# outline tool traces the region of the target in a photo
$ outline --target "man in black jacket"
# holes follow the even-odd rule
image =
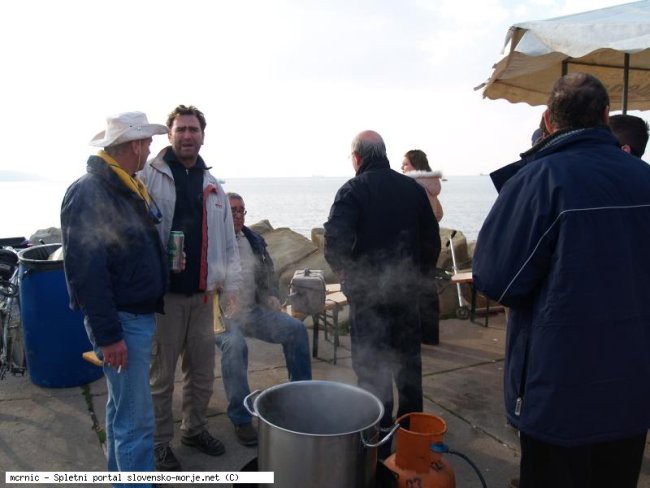
[[[421,379],[420,332],[417,295],[435,265],[440,251],[439,228],[424,189],[412,179],[391,169],[382,137],[374,131],[364,131],[353,140],[351,156],[356,175],[339,189],[325,225],[325,256],[332,269],[339,274],[344,292],[350,302],[350,311],[353,366],[360,386],[375,394],[384,403],[385,411],[380,425],[389,427],[393,422],[393,403],[392,380],[396,383],[399,396],[398,416],[415,411],[422,411],[423,404]]]
[[[135,174],[146,162],[153,135],[168,133],[165,125],[149,124],[144,113],[129,112],[107,118],[107,129],[96,136],[90,143],[105,149],[88,159],[87,173],[69,187],[63,200],[61,215],[65,273],[71,300],[71,308],[84,312],[86,329],[97,354],[105,362],[103,367],[108,385],[108,399],[106,411],[108,471],[150,471],[154,470],[153,449],[154,416],[149,384],[149,370],[155,326],[154,312],[162,312],[162,300],[167,287],[167,255],[155,227],[161,216],[157,206]]]

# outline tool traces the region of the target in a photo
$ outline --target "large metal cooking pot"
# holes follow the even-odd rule
[[[398,428],[398,423],[378,442],[379,432],[378,424],[383,414],[383,405],[374,395],[357,387],[330,381],[299,381],[277,385],[259,393],[251,408],[250,401],[260,391],[255,391],[246,397],[244,404],[251,414],[259,418],[258,454],[258,466],[260,471],[274,471],[274,488],[310,487],[365,488],[374,486],[377,457],[377,447],[389,440],[394,431]]]

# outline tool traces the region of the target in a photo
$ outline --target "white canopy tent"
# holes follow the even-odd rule
[[[551,19],[514,24],[508,31],[502,57],[497,63],[490,78],[475,89],[484,88],[483,96],[492,99],[505,99],[514,103],[525,102],[531,105],[545,105],[553,84],[559,77],[568,72],[583,71],[594,75],[604,83],[609,92],[612,111],[621,108],[624,113],[629,109],[645,110],[650,108],[650,1],[640,1]]]

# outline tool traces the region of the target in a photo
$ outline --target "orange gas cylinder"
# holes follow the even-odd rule
[[[455,475],[450,465],[445,461],[440,453],[434,453],[431,448],[432,444],[442,442],[447,429],[445,421],[441,418],[431,414],[415,412],[404,415],[397,420],[400,426],[396,433],[396,452],[383,461],[385,465],[398,476],[398,486],[402,488],[411,487],[434,488],[455,488]]]

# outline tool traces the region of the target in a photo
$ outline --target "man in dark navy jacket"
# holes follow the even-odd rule
[[[325,256],[332,269],[339,274],[344,292],[349,299],[353,366],[361,387],[375,394],[383,403],[385,410],[381,423],[383,427],[393,424],[393,398],[392,381],[396,383],[399,399],[397,415],[421,411],[423,406],[420,350],[421,335],[417,297],[431,275],[440,251],[439,227],[424,189],[415,180],[391,170],[381,135],[366,130],[353,139],[351,156],[356,175],[339,189],[325,225]]]
[[[105,149],[88,159],[87,173],[68,188],[62,204],[61,215],[65,273],[73,309],[81,310],[85,317],[85,327],[99,357],[103,359],[108,388],[106,418],[108,471],[150,471],[154,469],[153,447],[154,415],[149,383],[149,371],[155,327],[154,312],[162,312],[164,294],[167,287],[167,256],[154,225],[162,218],[156,204],[135,174],[146,162],[153,135],[168,133],[164,125],[149,123],[142,112],[128,112],[107,118],[107,129],[96,136],[90,143]]]
[[[500,193],[480,232],[473,263],[475,287],[511,309],[508,325],[504,391],[508,419],[520,432],[521,445],[520,488],[541,487],[636,487],[650,420],[650,258],[647,248],[650,237],[650,165],[622,151],[607,125],[609,105],[608,93],[599,80],[584,73],[572,73],[558,80],[552,90],[545,115],[553,133],[511,166],[515,171],[496,171],[493,178]]]

